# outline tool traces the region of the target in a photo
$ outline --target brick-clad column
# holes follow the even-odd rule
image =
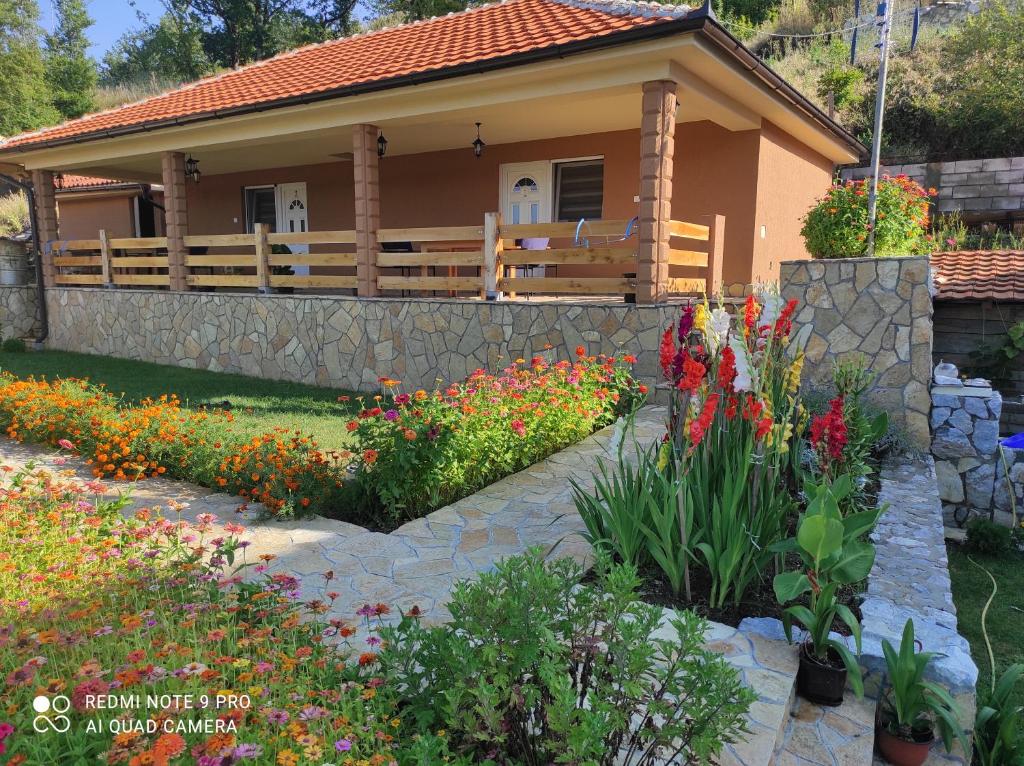
[[[379,189],[379,159],[377,153],[377,139],[379,131],[376,126],[364,124],[353,126],[354,183],[356,247],[357,257],[357,295],[364,297],[377,296],[377,276],[376,253],[378,248],[377,235],[380,218]]]
[[[54,180],[54,173],[49,170],[33,170],[31,175],[36,208],[37,225],[44,285],[49,286],[54,285],[55,268],[53,264],[53,256],[50,250],[49,243],[59,238],[59,230]]]
[[[162,156],[162,177],[164,189],[165,229],[168,242],[168,269],[171,291],[187,291],[187,268],[185,262],[187,251],[184,240],[188,233],[188,221],[186,195],[185,156],[182,152],[165,152]]]
[[[643,83],[642,90],[639,238],[637,276],[637,303],[653,303],[664,299],[667,293],[668,270],[669,232],[668,222],[671,218],[672,183],[676,101],[676,84],[672,81],[652,81]]]

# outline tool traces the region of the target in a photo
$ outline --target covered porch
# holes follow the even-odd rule
[[[548,55],[512,66],[469,67],[340,94],[318,93],[127,128],[108,127],[102,134],[35,141],[9,155],[33,175],[46,284],[197,290],[336,292],[361,297],[446,297],[508,299],[538,296],[606,296],[645,304],[776,278],[781,260],[802,256],[798,216],[827,186],[835,163],[856,158],[858,145],[735,43],[708,15],[686,10],[680,30],[558,56]],[[163,185],[165,237],[112,237],[105,231],[63,231],[53,183],[64,172]],[[186,99],[210,80],[168,95]],[[261,64],[223,76],[259,75]]]

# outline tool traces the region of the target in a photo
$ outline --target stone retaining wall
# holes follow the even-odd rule
[[[410,387],[434,387],[436,380],[459,380],[480,367],[494,370],[513,360],[544,353],[546,344],[557,358],[570,358],[581,345],[590,353],[630,353],[637,356],[637,376],[652,383],[659,374],[658,348],[661,331],[679,312],[679,305],[648,306],[616,304],[525,303],[414,299],[358,299],[346,296],[270,295],[77,288],[50,288],[46,291],[51,331],[48,346],[52,348],[359,390],[377,390],[380,377],[393,377]]]
[[[870,536],[876,548],[876,560],[868,581],[867,594],[861,606],[863,639],[861,663],[867,671],[865,687],[869,694],[877,695],[885,668],[881,645],[883,638],[898,648],[906,619],[913,619],[916,638],[922,643],[922,650],[940,653],[929,666],[928,677],[949,690],[959,704],[965,729],[972,731],[976,704],[977,667],[971,657],[969,642],[958,633],[956,609],[953,601],[944,536],[944,526],[934,464],[929,455],[919,458],[896,457],[888,460],[882,469],[878,503],[889,506]],[[929,763],[969,764],[971,759],[956,747],[949,757],[938,747],[933,750]]]
[[[863,356],[877,377],[868,399],[877,407],[886,411],[914,449],[928,451],[930,443],[929,424],[932,335],[932,306],[928,257],[899,258],[867,258],[782,262],[781,267],[781,289],[783,297],[799,299],[794,328],[795,344],[806,352],[804,381],[812,387],[829,388],[835,362]]]
[[[0,286],[0,335],[3,339],[12,338],[25,338],[33,335],[37,329],[36,314],[36,288],[32,286]]]
[[[880,171],[891,176],[907,175],[925,186],[937,189],[938,194],[936,205],[939,212],[952,212],[957,211],[977,217],[1002,217],[1011,211],[1024,211],[1024,157],[996,158],[885,166]],[[864,178],[870,176],[870,167],[845,168],[840,175],[844,180]]]

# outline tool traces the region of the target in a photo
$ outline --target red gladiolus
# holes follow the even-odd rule
[[[781,312],[779,318],[775,321],[774,333],[776,337],[784,337],[789,335],[792,329],[792,318],[799,300],[794,298],[789,300]]]
[[[829,410],[824,414],[815,417],[812,422],[810,430],[810,441],[826,469],[828,463],[842,461],[844,449],[848,442],[848,431],[844,415],[844,400],[841,395],[831,400]]]
[[[722,350],[721,355],[721,361],[718,369],[717,382],[718,387],[725,391],[730,391],[732,388],[732,383],[736,376],[735,354],[729,346],[725,346]]]
[[[720,395],[716,392],[709,395],[698,417],[693,420],[690,425],[689,436],[691,443],[691,452],[702,441],[708,429],[712,424],[717,407],[720,400]]]
[[[705,366],[687,354],[683,360],[682,371],[682,376],[677,385],[678,390],[686,390],[692,393],[698,389],[703,379],[706,372]]]
[[[673,360],[675,356],[675,347],[672,329],[668,328],[663,334],[660,346],[660,363],[665,377],[671,380],[673,378],[672,371]]]
[[[734,419],[736,415],[738,404],[738,400],[736,396],[730,395],[727,400],[725,411],[725,415],[728,421]]]
[[[760,312],[760,307],[752,295],[749,295],[745,303],[744,312],[744,322],[747,332],[753,329]]]

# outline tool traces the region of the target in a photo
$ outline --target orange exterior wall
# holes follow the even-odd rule
[[[724,282],[746,282],[778,273],[778,261],[804,255],[795,211],[804,211],[827,187],[833,164],[768,124],[761,130],[731,132],[707,121],[677,125],[672,214],[675,219],[701,223],[717,212],[726,216]],[[469,147],[423,154],[386,156],[380,164],[381,224],[385,228],[482,224],[484,213],[499,208],[499,168],[502,163],[598,156],[604,157],[604,219],[627,219],[636,215],[639,180],[639,129],[490,146],[478,160]],[[245,230],[243,187],[303,181],[307,184],[310,230],[351,229],[354,225],[353,171],[351,162],[340,162],[203,176],[200,184],[188,186],[189,231],[193,234],[239,233]],[[601,275],[594,266],[560,268],[559,275]],[[762,222],[768,227],[769,237],[761,242],[758,231]],[[672,274],[685,277],[684,269]]]
[[[62,199],[59,194],[57,198],[59,234],[61,239],[96,239],[100,229],[105,229],[110,237],[135,237],[135,222],[134,197],[121,196],[117,197],[106,196],[88,197],[84,196]]]
[[[760,132],[760,144],[758,177],[757,210],[753,243],[751,282],[774,280],[778,278],[780,261],[809,258],[800,232],[804,215],[829,188],[834,170],[834,164],[796,140],[771,123],[765,121]],[[761,226],[764,226],[765,236],[761,237]]]

